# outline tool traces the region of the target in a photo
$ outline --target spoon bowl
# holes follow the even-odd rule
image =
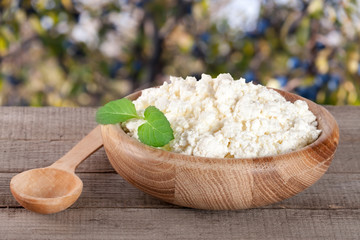
[[[44,214],[48,214],[61,211],[72,205],[79,197],[82,191],[83,184],[80,178],[73,173],[63,170],[49,167],[47,168],[41,168],[29,170],[16,175],[10,182],[10,188],[15,199],[23,206],[29,210]]]
[[[64,156],[50,166],[45,168],[39,168],[25,171],[13,177],[10,183],[10,189],[15,199],[25,208],[38,213],[47,214],[55,213],[63,210],[69,207],[78,199],[81,194],[83,186],[83,183],[79,177],[74,173],[77,166],[90,155],[103,145],[100,130],[100,126],[97,126]]]

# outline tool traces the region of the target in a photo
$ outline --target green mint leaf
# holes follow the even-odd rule
[[[147,122],[138,127],[138,136],[141,142],[150,146],[157,147],[161,147],[165,145],[170,142],[174,138],[173,131],[171,127],[169,122],[165,116],[160,110],[153,106],[149,106],[144,113],[144,118]]]
[[[123,98],[118,100],[112,101],[106,104],[102,107],[97,110],[96,115],[96,121],[100,124],[113,124],[126,121],[133,118],[139,118],[134,105],[131,101],[125,98]]]

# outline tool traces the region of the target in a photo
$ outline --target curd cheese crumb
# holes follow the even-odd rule
[[[174,152],[197,156],[212,157],[226,157],[245,158],[275,155],[292,151],[304,147],[317,139],[321,131],[317,129],[316,117],[308,108],[306,102],[298,100],[293,103],[287,101],[277,92],[260,85],[245,82],[245,79],[234,80],[230,74],[221,74],[216,78],[203,74],[199,82],[193,77],[182,78],[176,77],[170,77],[170,83],[164,83],[161,87],[143,90],[142,95],[133,102],[139,114],[143,114],[144,110],[149,106],[154,106],[163,112],[169,121],[174,132],[174,138],[165,149]],[[130,136],[138,139],[137,129],[144,121],[140,119],[131,119],[121,125]]]

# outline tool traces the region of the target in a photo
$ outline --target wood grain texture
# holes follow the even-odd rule
[[[96,109],[88,107],[77,108],[41,107],[43,108],[21,107],[0,107],[0,140],[51,140],[55,141],[68,140],[74,140],[78,141],[94,128],[97,124],[95,121],[95,115]],[[340,128],[340,132],[341,142],[360,142],[360,137],[358,133],[360,130],[360,125],[358,120],[360,116],[360,107],[354,106],[325,106],[335,118]]]
[[[257,209],[238,211],[209,211],[189,209],[121,209],[72,209],[53,215],[38,215],[22,209],[7,209],[0,211],[0,232],[3,239],[86,239],[180,239],[252,239],[256,240],[267,239],[301,239],[305,240],[312,239],[358,239],[359,235],[360,215],[360,210],[334,210],[330,211],[322,210]]]
[[[34,168],[47,166],[51,164],[68,151],[79,141],[75,140],[61,140],[57,141],[41,140],[0,140],[0,172],[18,173],[22,171]],[[342,140],[342,135],[340,135],[340,141],[333,160],[328,171],[332,173],[360,173],[360,161],[358,160],[360,155],[360,148],[358,147],[360,143],[360,137],[359,137],[359,142],[347,142]],[[105,172],[115,172],[108,160],[104,149],[101,148],[91,156],[77,168],[76,172],[92,172],[96,173]],[[353,132],[354,136],[357,132]]]
[[[209,158],[184,155],[156,149],[143,144],[125,134],[119,125],[102,125],[102,134],[105,149],[110,162],[116,171],[125,179],[141,190],[163,200],[177,205],[194,208],[219,210],[252,208],[270,204],[286,199],[302,191],[317,181],[325,172],[329,166],[334,155],[339,139],[339,131],[336,121],[328,111],[322,107],[297,95],[282,91],[276,90],[289,101],[293,102],[299,99],[306,101],[310,110],[317,116],[318,127],[322,132],[318,139],[313,143],[299,150],[285,154],[273,156],[247,159],[223,158]],[[133,100],[140,96],[142,92],[137,92],[128,97]]]
[[[94,122],[95,108],[56,108],[52,107],[40,108],[12,107],[0,107],[0,172],[19,172],[33,168],[44,166],[48,166],[68,151],[97,124]],[[360,119],[360,107],[348,106],[326,106],[338,123],[340,131],[340,139],[338,148],[336,152],[335,159],[332,163],[328,171],[333,172],[360,173],[360,163],[357,156],[360,156],[360,149],[358,146],[360,143],[360,125],[357,120]],[[106,157],[104,150],[100,149],[79,166],[77,172],[114,172]],[[32,129],[31,134],[29,134],[23,129]],[[52,115],[51,122],[49,122],[48,118]],[[41,116],[36,117],[36,121],[30,120],[35,118],[34,116]],[[50,124],[51,127],[41,127]]]
[[[25,208],[36,213],[47,214],[55,213],[64,210],[73,204],[81,194],[83,185],[81,180],[73,173],[61,169],[49,168],[37,168],[20,173],[12,178],[10,184],[10,189],[12,194],[18,203]]]
[[[53,140],[80,140],[98,124],[95,121],[95,108],[67,108],[45,107],[41,108],[19,107],[0,107],[0,139],[7,139],[26,140],[30,139]]]
[[[78,201],[71,208],[177,208],[176,205],[169,204],[145,193],[139,190],[130,184],[117,174],[113,173],[81,173],[77,175],[82,179],[84,184],[83,191]],[[312,186],[304,191],[293,197],[277,203],[262,208],[271,208],[276,209],[280,208],[293,209],[360,209],[360,174],[332,174],[326,173],[321,179]],[[11,178],[15,174],[9,173],[0,173],[0,208],[17,207],[21,207],[12,196],[8,185]]]
[[[68,152],[58,160],[49,166],[44,168],[37,168],[25,171],[18,174],[13,177],[10,182],[10,189],[13,196],[19,203],[21,205],[27,209],[38,213],[49,214],[62,211],[72,205],[79,197],[82,191],[83,184],[79,177],[75,175],[75,168],[90,155],[97,150],[103,145],[100,126],[99,124],[86,136],[80,141]]]
[[[14,140],[0,140],[0,172],[10,172],[15,173],[34,168],[49,166],[72,148],[79,140],[26,140]],[[77,168],[76,172],[115,172],[115,171],[110,164],[103,148],[101,148],[91,156]]]
[[[360,107],[344,106],[326,107],[335,117],[340,127],[340,142],[333,161],[327,173],[314,185],[290,199],[258,209],[238,211],[206,211],[178,208],[174,205],[168,204],[140,191],[128,183],[112,170],[103,149],[101,149],[80,165],[77,171],[84,184],[83,192],[78,201],[68,210],[58,214],[47,216],[36,214],[19,207],[11,195],[8,184],[13,175],[27,169],[49,165],[69,150],[97,124],[92,120],[95,112],[94,108],[42,108],[0,107],[0,239],[157,239],[335,239],[359,239],[360,233],[359,224],[360,214],[359,210],[360,198],[360,146]],[[23,129],[32,129],[31,134],[26,133]],[[44,126],[48,124],[52,127]]]

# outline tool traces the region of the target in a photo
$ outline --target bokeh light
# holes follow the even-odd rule
[[[135,1],[117,0],[60,0],[37,0],[11,1],[7,0],[0,3],[0,105],[49,106],[99,106],[108,101],[120,98],[136,90],[160,84],[172,75],[185,77],[189,75],[200,76],[204,72],[216,77],[219,73],[229,72],[236,78],[244,77],[249,81],[293,92],[322,104],[345,105],[360,105],[360,0],[265,0],[248,1],[244,0],[204,0],[198,1],[176,0]]]

